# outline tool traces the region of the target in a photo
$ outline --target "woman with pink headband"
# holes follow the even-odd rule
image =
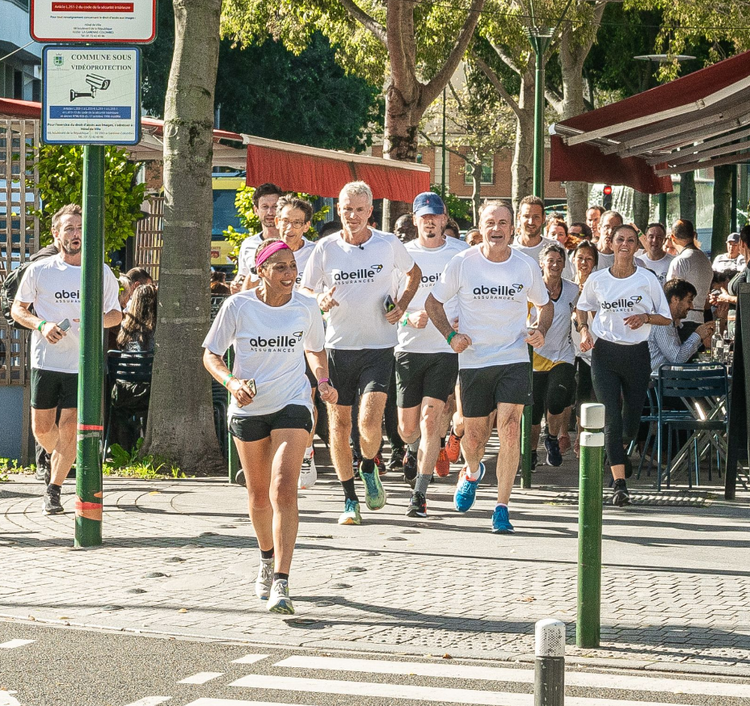
[[[228,412],[229,424],[245,474],[250,516],[261,553],[260,565],[255,587],[257,596],[267,602],[268,611],[286,614],[295,613],[289,593],[289,574],[298,526],[297,483],[312,424],[311,386],[305,373],[305,357],[316,378],[321,399],[334,405],[338,394],[330,384],[324,345],[323,321],[316,301],[294,291],[297,269],[293,252],[285,242],[267,238],[256,251],[255,266],[261,282],[257,288],[231,296],[221,309],[204,342],[204,365],[214,378],[226,387],[233,397]],[[231,372],[222,358],[230,346],[234,346],[235,361]]]

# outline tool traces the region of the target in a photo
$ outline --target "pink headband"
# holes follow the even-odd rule
[[[288,245],[280,239],[278,242],[274,243],[263,250],[257,258],[255,264],[256,268],[261,266],[267,259],[277,252],[284,249],[290,249]]]

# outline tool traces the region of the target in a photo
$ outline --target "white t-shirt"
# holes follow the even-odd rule
[[[626,278],[616,278],[608,270],[600,270],[592,273],[587,280],[576,306],[583,311],[594,311],[596,314],[591,325],[591,332],[597,337],[617,344],[632,345],[647,341],[651,328],[647,323],[635,330],[631,329],[624,324],[624,319],[634,314],[659,314],[671,320],[671,313],[662,288],[654,274],[638,266],[636,272]]]
[[[36,315],[47,321],[58,323],[67,318],[71,323],[67,333],[57,344],[50,344],[38,330],[31,331],[31,368],[76,374],[79,369],[79,356],[81,305],[80,301],[81,285],[81,267],[65,263],[60,255],[39,260],[31,264],[25,272],[20,286],[16,294],[15,301],[33,304]],[[109,267],[105,264],[103,280],[103,312],[122,311],[118,300],[119,284]]]
[[[264,240],[261,236],[257,235],[243,241],[238,262],[241,262],[243,257],[246,258],[242,267],[247,269],[247,273],[243,273],[238,266],[238,275],[245,274],[246,278],[253,282],[259,281],[259,276],[250,270],[255,264],[255,257],[259,246],[263,243]],[[295,289],[298,289],[300,285],[304,268],[314,248],[314,244],[303,236],[302,240],[303,244],[301,248],[294,252],[295,259],[297,266],[298,272],[296,280]],[[255,241],[249,243],[247,247],[244,245],[249,241]],[[244,256],[242,249],[245,248]]]
[[[541,252],[546,245],[553,244],[560,244],[556,239],[552,239],[542,236],[540,243],[533,246],[527,246],[521,245],[517,236],[514,240],[511,247],[527,255],[535,260],[541,265],[540,260]],[[573,266],[568,257],[564,257],[564,266],[562,276],[563,278],[572,280],[574,277],[574,271]]]
[[[691,283],[697,289],[697,294],[694,298],[694,308],[699,311],[690,311],[684,321],[691,321],[701,324],[705,321],[703,312],[713,279],[714,274],[710,259],[700,250],[694,247],[686,247],[672,260],[667,274],[668,279],[681,278]]]
[[[254,266],[255,254],[257,249],[264,239],[262,233],[250,236],[244,239],[241,244],[238,256],[238,266],[237,277],[243,276],[246,277],[251,276],[250,268]]]
[[[600,251],[598,253],[598,259],[597,270],[604,270],[610,268],[614,263],[614,253],[609,254],[605,254]]]
[[[444,245],[438,248],[427,248],[421,245],[418,240],[411,241],[404,246],[420,268],[422,275],[420,285],[409,306],[409,312],[424,310],[426,300],[433,287],[438,281],[448,262],[458,253],[469,247],[465,242],[448,237]],[[419,329],[407,324],[406,326],[399,325],[397,352],[424,353],[454,353],[442,335],[429,320],[425,328]],[[455,318],[455,299],[451,299],[445,307],[449,321]],[[402,281],[399,291],[400,296],[406,283]]]
[[[332,297],[340,304],[330,309],[326,337],[326,347],[331,349],[354,350],[392,348],[397,343],[397,325],[389,324],[385,318],[384,303],[387,296],[395,297],[397,284],[394,271],[406,274],[414,267],[414,261],[399,240],[393,236],[372,231],[371,237],[361,245],[352,245],[344,241],[341,232],[328,236],[317,243],[306,266],[301,285],[313,291],[322,291],[337,287]]]
[[[256,416],[274,413],[291,404],[308,407],[312,415],[311,388],[305,373],[305,350],[320,351],[324,348],[323,320],[315,300],[293,291],[291,301],[280,307],[272,307],[258,299],[257,288],[230,296],[220,310],[203,343],[203,347],[222,357],[230,345],[234,345],[235,356],[232,371],[235,376],[242,379],[256,379],[257,394],[252,403],[240,408],[233,396],[229,407],[228,416]]]
[[[459,355],[459,368],[471,369],[530,361],[526,341],[527,334],[528,302],[541,307],[548,302],[549,297],[537,262],[517,249],[511,249],[511,256],[504,262],[492,262],[483,255],[480,246],[467,249],[452,257],[432,291],[433,296],[443,304],[455,296],[458,304],[459,332],[468,335],[473,344]]]
[[[563,279],[561,291],[557,300],[551,299],[554,306],[554,311],[552,324],[545,335],[545,342],[543,346],[534,350],[534,370],[541,371],[548,371],[557,363],[564,362],[574,364],[575,354],[571,337],[571,318],[579,292],[578,286],[569,281]],[[538,317],[538,310],[535,310],[534,318]]]
[[[645,251],[642,251],[641,254],[636,256],[635,261],[636,264],[651,270],[655,273],[660,283],[663,287],[667,280],[667,276],[669,268],[674,256],[667,253],[659,260],[654,260],[650,259]]]
[[[743,270],[746,266],[744,255],[738,254],[736,258],[731,258],[727,253],[717,255],[713,262],[712,267],[715,272],[726,273],[733,275]]]

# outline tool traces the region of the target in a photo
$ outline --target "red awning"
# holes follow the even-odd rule
[[[302,192],[327,197],[337,197],[345,183],[360,179],[370,184],[375,199],[385,198],[396,201],[412,201],[417,194],[430,190],[430,168],[425,165],[403,162],[365,155],[358,155],[243,135],[247,146],[247,183],[253,185],[268,182],[274,183],[284,190]]]
[[[551,127],[551,180],[628,185],[644,193],[661,193],[671,191],[671,174],[750,160],[750,52],[746,52],[640,94],[558,123]]]

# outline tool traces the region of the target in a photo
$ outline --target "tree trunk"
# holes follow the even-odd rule
[[[684,218],[696,223],[697,199],[695,181],[695,172],[686,172],[681,174],[679,199],[680,209],[680,218]]]
[[[517,213],[519,203],[522,198],[532,193],[533,187],[533,155],[534,133],[534,68],[532,63],[529,68],[522,74],[518,105],[519,109],[517,124],[515,145],[512,166],[512,201],[514,209]]]
[[[650,201],[649,194],[633,190],[633,220],[640,230],[645,233],[650,219]]]
[[[731,232],[731,216],[732,178],[735,170],[732,165],[722,165],[714,168],[714,183],[713,198],[714,202],[711,247],[711,252],[715,255],[725,251],[727,235]]]
[[[470,162],[471,169],[472,185],[473,189],[472,194],[472,208],[473,222],[476,226],[479,222],[479,210],[481,203],[481,187],[482,163],[481,160],[472,164]]]
[[[164,235],[161,261],[156,346],[147,433],[142,453],[162,457],[188,474],[220,469],[222,463],[214,425],[210,377],[202,365],[202,341],[210,325],[210,247],[212,216],[212,138],[215,85],[219,51],[220,0],[174,0],[175,26],[174,52],[165,106],[164,143],[164,178],[165,200]]]

